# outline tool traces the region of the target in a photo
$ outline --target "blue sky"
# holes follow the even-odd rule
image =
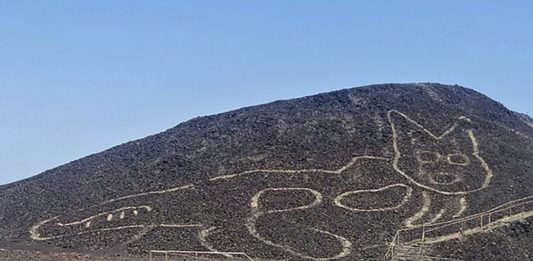
[[[0,184],[15,181],[78,158],[135,139],[159,132],[193,117],[221,112],[245,106],[368,84],[391,82],[437,82],[467,86],[483,92],[514,110],[533,114],[533,1],[452,1],[440,1],[280,1],[46,1],[0,0]]]

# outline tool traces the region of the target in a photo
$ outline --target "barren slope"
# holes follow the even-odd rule
[[[193,119],[159,134],[127,143],[50,170],[29,179],[0,187],[0,242],[16,242],[73,249],[142,252],[152,249],[243,252],[255,258],[286,259],[347,260],[384,258],[398,230],[426,226],[468,217],[533,194],[533,129],[522,117],[483,95],[464,87],[435,84],[385,84],[349,89],[240,109],[222,114]],[[468,236],[469,251],[475,250],[479,233]],[[426,252],[436,256],[451,253],[436,250]],[[527,206],[506,216],[512,216],[528,211]],[[403,240],[417,240],[420,235],[413,233]],[[457,232],[451,229],[441,233],[450,234]]]

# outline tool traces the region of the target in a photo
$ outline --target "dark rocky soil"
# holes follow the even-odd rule
[[[149,256],[137,256],[124,253],[107,254],[101,253],[78,253],[68,250],[52,248],[48,249],[40,249],[37,247],[15,245],[13,246],[3,246],[0,250],[0,260],[5,261],[24,261],[28,260],[51,261],[75,261],[73,260],[82,261],[140,261],[149,260]]]
[[[0,246],[15,243],[28,244],[43,251],[60,248],[63,252],[80,251],[144,254],[151,249],[239,252],[264,259],[318,259],[359,260],[383,258],[396,231],[407,226],[455,219],[454,215],[466,216],[483,212],[510,201],[533,195],[533,128],[529,117],[510,111],[501,104],[475,91],[463,87],[429,84],[383,84],[343,90],[246,108],[211,116],[195,118],[158,134],[124,144],[52,169],[31,178],[0,187]],[[517,260],[526,256],[520,247],[533,245],[528,230],[503,230],[494,234],[476,236],[453,247],[466,249],[458,258],[475,259],[476,254],[466,254],[496,242],[505,241],[511,245],[502,257]],[[15,255],[36,254],[25,251],[0,251],[0,260],[18,260]],[[64,254],[78,257],[83,260],[85,254]],[[509,240],[517,235],[524,239]],[[19,260],[33,260],[22,256]]]
[[[494,229],[493,231],[482,233],[473,237],[466,237],[460,240],[455,240],[438,244],[431,250],[435,253],[438,253],[438,256],[462,260],[487,260],[516,261],[533,260],[533,246],[532,242],[533,236],[533,217],[520,222],[513,223],[505,226]]]
[[[149,261],[149,255],[112,254],[108,254],[94,253],[90,254],[86,253],[44,251],[10,249],[0,249],[0,260],[5,261],[25,261],[29,260],[48,261]],[[218,260],[214,258],[209,259],[204,257],[202,258],[188,257],[180,255],[170,255],[168,261],[188,261],[211,260]],[[152,261],[166,261],[163,255],[153,257]],[[228,258],[220,259],[220,260],[231,261],[243,261],[246,259]]]

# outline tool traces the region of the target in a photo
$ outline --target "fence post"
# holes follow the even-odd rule
[[[149,251],[149,261],[153,261],[152,255],[152,251]]]
[[[165,252],[165,261],[169,261],[168,254],[168,252]]]

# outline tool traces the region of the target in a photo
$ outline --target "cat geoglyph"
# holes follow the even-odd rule
[[[314,260],[332,260],[349,256],[372,246],[364,245],[377,237],[359,234],[354,237],[349,225],[335,220],[316,218],[317,222],[305,221],[306,215],[317,217],[318,213],[356,222],[372,222],[385,212],[403,217],[402,223],[382,224],[381,228],[388,231],[449,220],[463,215],[468,209],[466,195],[488,187],[494,174],[480,154],[479,145],[469,119],[461,117],[439,136],[399,111],[391,110],[387,114],[392,134],[392,146],[395,154],[393,159],[377,156],[357,156],[338,169],[305,169],[301,170],[279,169],[257,169],[244,172],[213,177],[204,185],[207,189],[199,190],[196,184],[187,184],[163,190],[142,192],[108,200],[94,206],[74,211],[69,215],[52,217],[39,222],[30,228],[31,239],[39,241],[70,239],[97,234],[100,239],[111,241],[110,245],[127,244],[140,239],[154,229],[183,229],[195,231],[196,239],[203,248],[212,251],[252,251],[264,245],[293,256]],[[318,242],[337,245],[337,253],[323,253],[319,247],[315,249],[302,249],[292,243],[304,235],[314,236]],[[289,207],[279,208],[269,203],[278,200],[286,200]],[[127,239],[114,237],[114,233],[122,230],[127,231]],[[223,245],[217,237],[231,234],[226,239]],[[241,191],[234,189],[245,183],[247,190]],[[173,199],[179,201],[177,205],[163,204]],[[209,220],[204,220],[202,213],[213,215]],[[221,214],[217,219],[217,212],[229,214],[229,219]],[[277,230],[283,237],[270,234]],[[331,188],[325,188],[320,184],[331,184]],[[378,200],[384,195],[391,200]],[[381,173],[371,173],[376,169],[381,169]],[[206,204],[191,204],[202,201]],[[356,179],[362,176],[368,179]]]

